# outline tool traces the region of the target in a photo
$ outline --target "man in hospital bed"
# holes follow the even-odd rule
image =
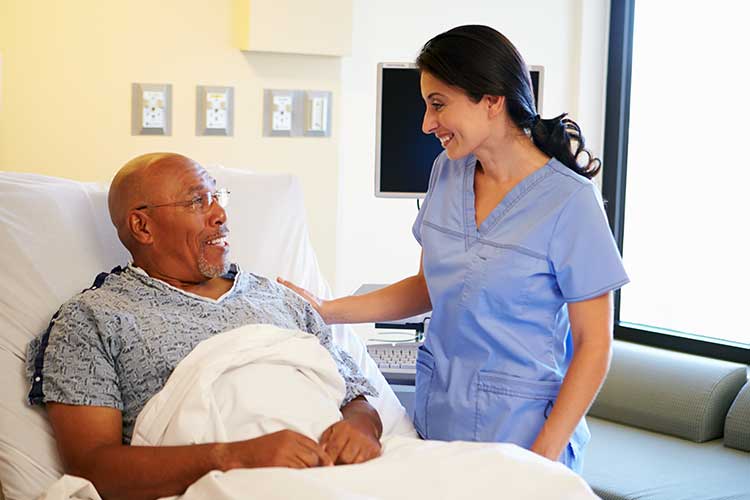
[[[90,479],[103,497],[160,497],[179,494],[209,471],[274,466],[299,468],[364,462],[380,455],[381,420],[364,397],[376,392],[351,358],[333,343],[330,329],[304,300],[270,280],[243,271],[229,262],[225,206],[230,193],[221,189],[200,165],[186,157],[174,154],[147,154],[129,161],[114,178],[109,193],[110,216],[120,239],[133,256],[132,264],[98,276],[93,286],[66,302],[54,316],[47,330],[28,345],[27,371],[31,379],[30,402],[45,404],[67,472]],[[177,365],[204,340],[248,324],[268,324],[313,335],[329,353],[344,384],[341,419],[328,426],[317,441],[289,428],[242,441],[177,446],[129,446],[139,412],[164,386]]]

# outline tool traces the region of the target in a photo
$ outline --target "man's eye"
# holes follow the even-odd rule
[[[202,206],[203,202],[203,196],[198,196],[192,199],[192,207],[194,208],[198,208]]]

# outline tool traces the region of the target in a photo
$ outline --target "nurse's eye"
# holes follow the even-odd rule
[[[431,105],[435,111],[438,111],[444,107],[444,104],[443,104],[439,102],[432,102]]]

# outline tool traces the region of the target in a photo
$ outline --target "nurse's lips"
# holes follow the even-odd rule
[[[441,146],[445,148],[449,142],[453,139],[454,135],[455,134],[438,135],[437,133],[436,136],[439,140],[441,144]]]

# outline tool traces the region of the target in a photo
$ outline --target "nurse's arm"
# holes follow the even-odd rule
[[[344,297],[332,300],[322,300],[301,287],[280,278],[276,278],[279,283],[291,289],[310,303],[317,311],[327,324],[379,322],[401,319],[430,311],[432,307],[424,275],[422,262],[423,258],[423,252],[420,256],[419,272],[398,282],[367,294]]]
[[[532,446],[531,450],[552,460],[558,460],[577,425],[588,410],[603,382],[608,370],[611,357],[613,318],[613,301],[611,292],[582,302],[567,303],[574,345],[574,354],[563,382],[557,399],[541,431]]]

